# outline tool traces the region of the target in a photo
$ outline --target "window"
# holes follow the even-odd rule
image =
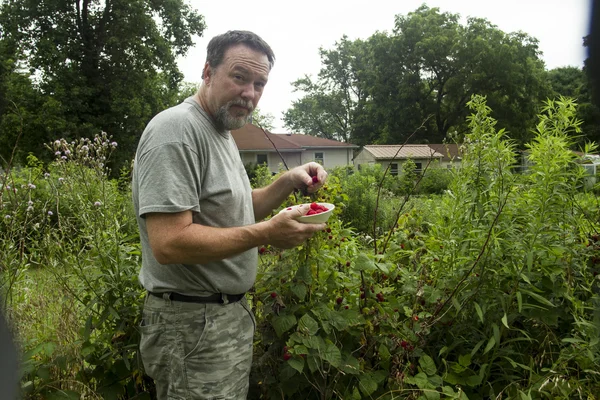
[[[322,165],[324,165],[324,153],[322,152],[315,152],[314,155],[314,161]]]
[[[415,163],[415,172],[417,173],[421,173],[422,171],[422,163]]]
[[[256,157],[256,161],[257,165],[261,165],[264,164],[268,165],[268,159],[267,154],[257,154]]]
[[[396,163],[391,163],[390,166],[390,174],[393,176],[397,176],[398,174],[398,164]]]

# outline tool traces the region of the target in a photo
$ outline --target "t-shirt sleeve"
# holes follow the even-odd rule
[[[138,179],[139,214],[142,218],[145,214],[154,212],[173,213],[191,210],[195,212],[200,212],[199,199],[201,192],[201,172],[198,154],[187,145],[177,142],[162,144],[149,150],[139,157],[136,168]]]

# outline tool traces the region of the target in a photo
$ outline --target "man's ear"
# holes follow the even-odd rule
[[[204,66],[202,78],[205,85],[209,85],[212,77],[213,72],[208,62],[206,62]]]

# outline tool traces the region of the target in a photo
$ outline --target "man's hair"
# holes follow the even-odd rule
[[[274,65],[275,57],[272,49],[263,39],[253,32],[248,31],[232,30],[220,35],[213,37],[210,41],[207,47],[207,55],[206,62],[213,68],[218,67],[223,61],[225,52],[231,47],[241,44],[246,46],[256,51],[264,53],[268,59],[270,69]],[[204,78],[204,70],[202,75]]]

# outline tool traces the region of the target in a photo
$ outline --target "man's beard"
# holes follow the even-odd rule
[[[220,107],[217,111],[215,118],[218,123],[226,130],[234,130],[239,129],[245,125],[251,118],[252,112],[254,108],[252,102],[246,102],[242,100],[233,100]],[[245,116],[241,110],[239,114],[232,116],[230,108],[235,105],[245,107],[247,110]]]

